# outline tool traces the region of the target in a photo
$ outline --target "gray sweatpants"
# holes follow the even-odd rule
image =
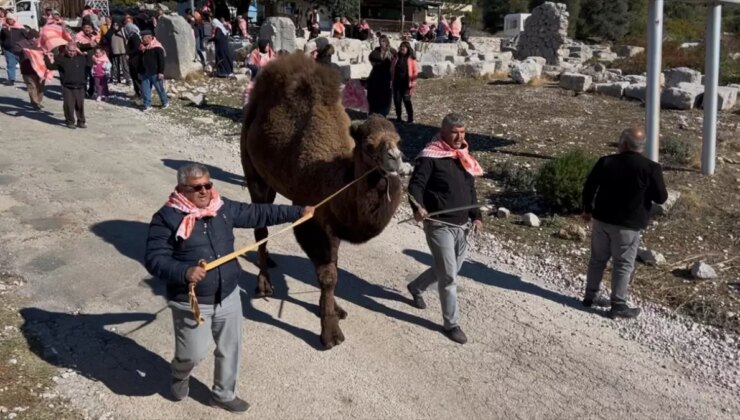
[[[236,396],[235,391],[240,359],[242,328],[243,319],[240,292],[239,287],[218,305],[200,305],[201,314],[206,322],[197,327],[189,303],[169,301],[169,305],[172,311],[176,342],[175,355],[171,364],[173,378],[184,379],[188,377],[193,369],[207,354],[212,337],[216,344],[215,357],[214,383],[212,389],[213,398],[222,402],[232,401]]]
[[[613,266],[611,284],[611,304],[626,304],[628,297],[628,290],[631,277],[634,269],[635,261],[640,240],[640,231],[606,223],[593,219],[592,224],[591,253],[587,275],[585,298],[593,298],[598,295],[604,271],[610,258]]]
[[[437,281],[441,304],[444,324],[444,328],[448,330],[458,326],[457,288],[456,277],[464,262],[467,249],[466,235],[468,227],[456,227],[428,221],[424,221],[424,228],[426,237],[433,259],[433,266],[425,271],[408,285],[411,293],[420,294]]]

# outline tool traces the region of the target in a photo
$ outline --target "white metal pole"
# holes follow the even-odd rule
[[[705,38],[706,55],[705,70],[705,86],[703,102],[704,111],[703,126],[703,138],[701,170],[703,175],[713,175],[715,171],[716,149],[716,136],[718,105],[718,99],[717,95],[719,80],[721,13],[722,5],[717,2],[708,6],[707,32]]]
[[[659,158],[660,105],[660,81],[662,54],[663,16],[664,0],[650,0],[649,5],[648,40],[648,46],[647,53],[648,61],[647,76],[646,99],[646,144],[645,153],[647,157],[656,162]]]

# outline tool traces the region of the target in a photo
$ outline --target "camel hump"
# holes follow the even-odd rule
[[[268,65],[261,69],[255,82],[251,104],[263,110],[269,110],[276,107],[300,108],[304,109],[319,106],[331,106],[341,103],[340,81],[339,72],[331,67],[319,64],[313,59],[301,52],[297,51],[289,55],[280,57],[272,61]]]

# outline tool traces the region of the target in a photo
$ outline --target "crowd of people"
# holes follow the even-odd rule
[[[53,70],[58,72],[62,88],[63,106],[66,126],[70,128],[86,128],[86,122],[84,108],[85,98],[105,102],[110,96],[109,84],[133,85],[134,100],[141,100],[143,112],[152,110],[151,90],[157,90],[162,108],[168,108],[169,102],[164,84],[165,62],[164,46],[154,37],[153,31],[157,24],[157,18],[164,13],[158,10],[158,15],[150,18],[143,14],[137,16],[127,15],[115,20],[110,17],[101,17],[87,5],[82,13],[81,31],[75,32],[68,27],[58,12],[47,8],[41,20],[42,25],[39,31],[18,24],[13,13],[4,13],[0,38],[7,65],[7,86],[16,83],[16,66],[18,65],[27,88],[32,108],[42,110],[46,82],[53,79]]]

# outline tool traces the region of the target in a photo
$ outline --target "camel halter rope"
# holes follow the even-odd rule
[[[314,214],[306,214],[294,222],[273,234],[259,241],[236,250],[233,252],[210,262],[203,260],[199,261],[199,266],[209,271],[221,265],[237,258],[241,255],[258,248],[269,240],[288,231],[302,224],[312,218]],[[374,167],[366,172],[358,178],[352,181],[324,199],[313,207],[315,210],[326,204],[343,192],[366,177],[373,172],[380,168]],[[191,309],[197,324],[200,325],[205,322],[201,314],[195,290],[196,283],[189,283],[189,301]]]

